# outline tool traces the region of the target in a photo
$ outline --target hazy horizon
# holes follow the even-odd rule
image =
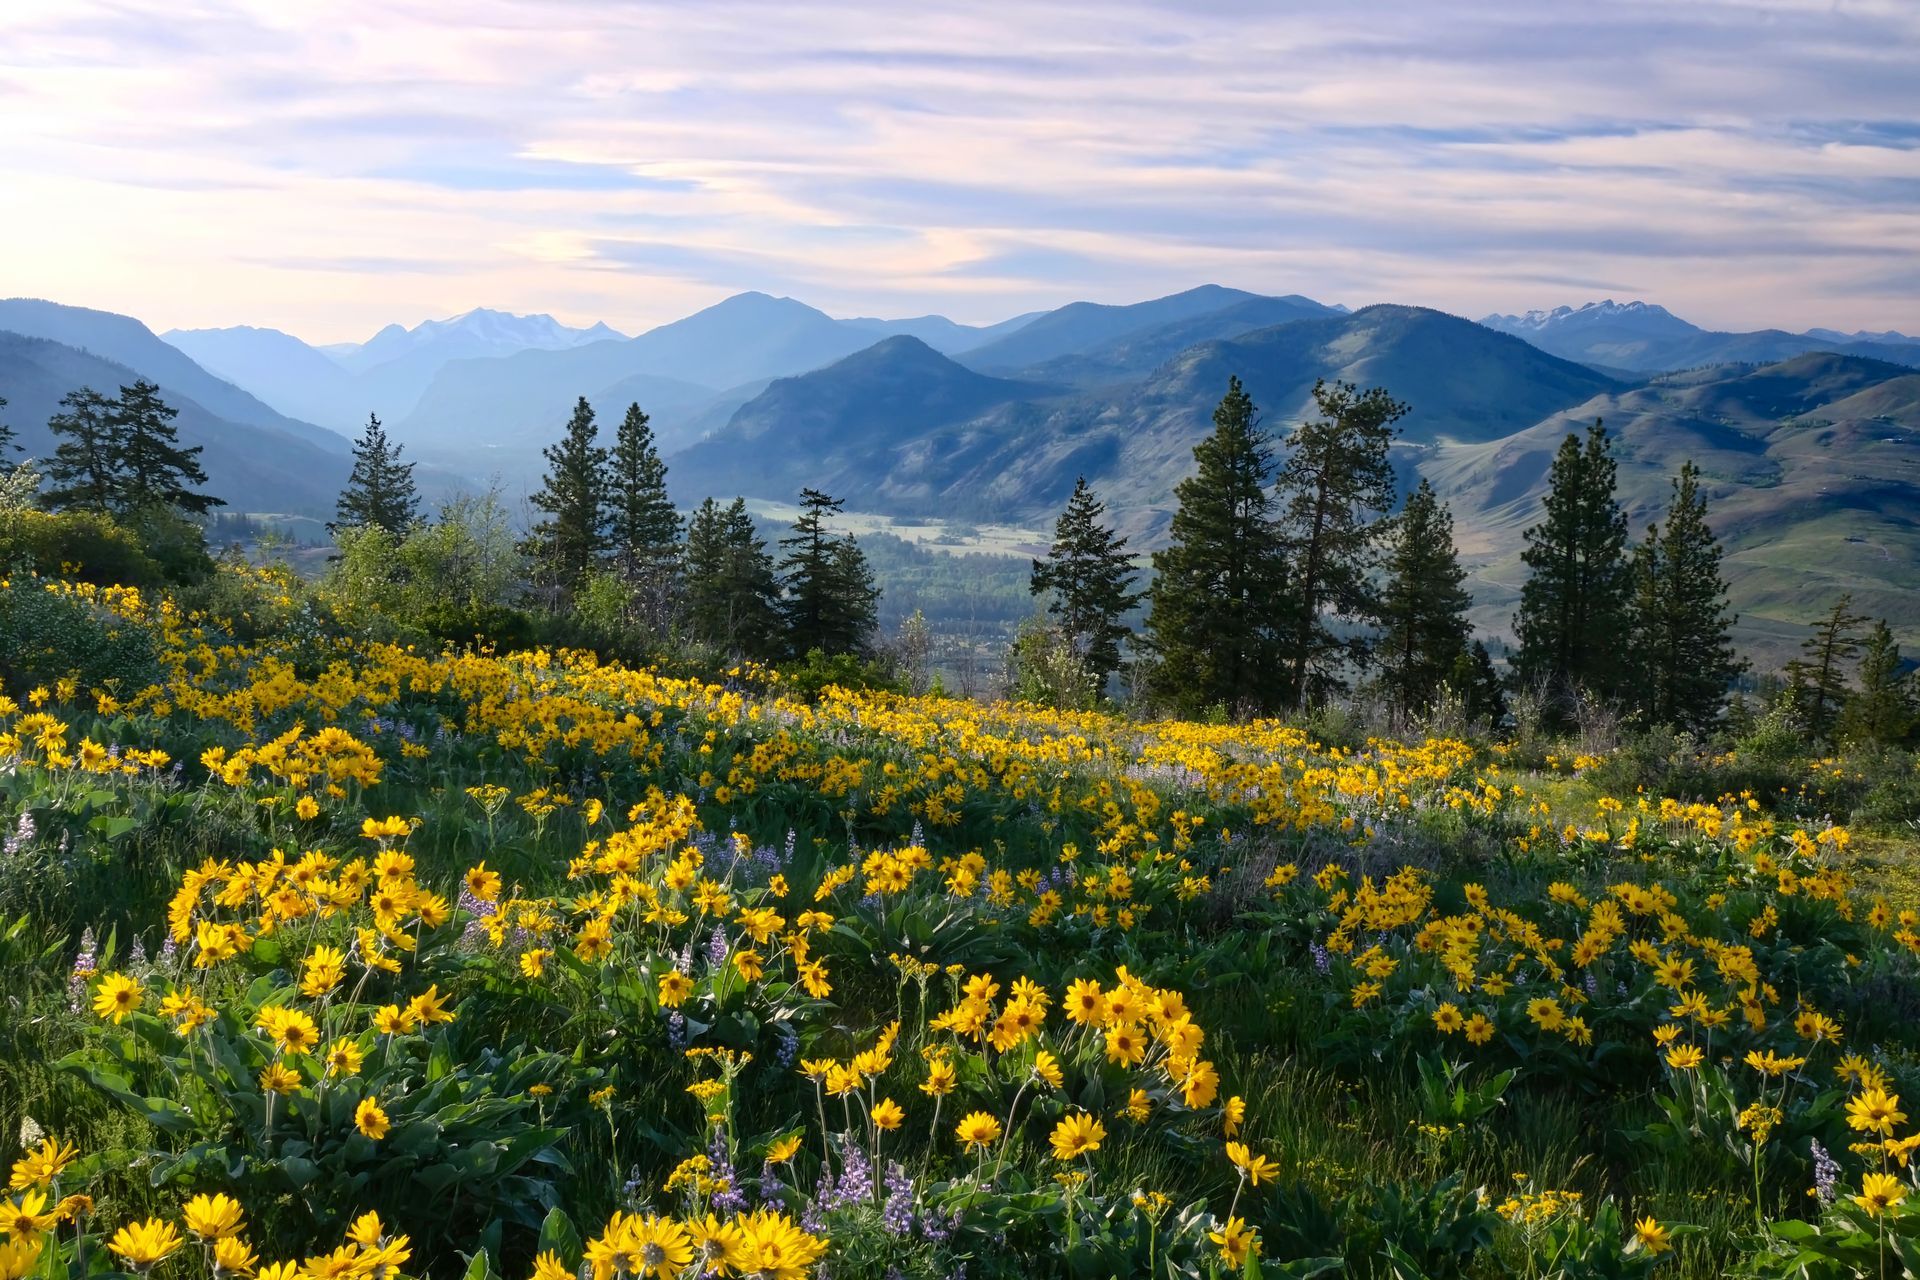
[[[1410,302],[1468,316],[1641,298],[1712,329],[1920,329],[1920,5],[1754,0],[1615,5],[1600,13],[1383,0],[1295,18],[1244,5],[1127,4],[905,14],[864,3],[802,13],[736,1],[694,9],[592,0],[478,0],[451,27],[438,5],[353,1],[295,13],[259,0],[199,0],[179,7],[83,0],[18,0],[0,15],[0,156],[10,180],[0,192],[0,291],[132,314],[159,330],[253,324],[327,344],[485,307],[639,332],[748,289],[794,297],[838,316],[939,314],[979,324],[1072,301],[1132,302],[1209,282],[1348,304]]]

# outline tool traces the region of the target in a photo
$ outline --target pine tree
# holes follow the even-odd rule
[[[1152,557],[1156,575],[1149,592],[1148,638],[1157,659],[1156,693],[1171,706],[1190,715],[1219,704],[1231,712],[1270,712],[1280,704],[1287,684],[1281,645],[1292,626],[1286,595],[1285,555],[1272,519],[1268,482],[1274,468],[1268,442],[1258,429],[1255,406],[1235,376],[1214,414],[1215,431],[1193,449],[1198,471],[1176,487],[1179,505],[1170,525],[1170,545]]]
[[[17,444],[17,436],[15,430],[0,417],[0,454],[4,454],[9,449],[15,452],[24,452],[23,447]],[[8,402],[4,396],[0,396],[0,410],[4,409]]]
[[[59,442],[46,466],[48,485],[39,498],[49,510],[81,510],[105,514],[119,508],[125,482],[122,445],[112,401],[85,386],[65,395],[60,402],[63,411],[48,419],[48,429]]]
[[[1747,665],[1736,657],[1730,637],[1735,617],[1727,611],[1727,589],[1721,574],[1721,549],[1706,521],[1706,500],[1699,487],[1699,469],[1689,460],[1676,477],[1664,527],[1652,524],[1633,557],[1631,574],[1635,585],[1629,646],[1635,700],[1651,722],[1697,731],[1709,727],[1717,717],[1730,683]]]
[[[1457,655],[1446,684],[1462,699],[1465,713],[1469,720],[1484,723],[1496,730],[1507,717],[1508,710],[1501,678],[1484,642],[1476,639],[1469,649],[1464,649]]]
[[[1424,478],[1404,505],[1387,568],[1387,581],[1382,592],[1380,612],[1383,632],[1375,655],[1383,668],[1382,681],[1401,717],[1410,717],[1430,707],[1443,684],[1453,684],[1457,665],[1468,656],[1470,594],[1464,588],[1465,572],[1458,562],[1450,510],[1440,501]]]
[[[738,656],[767,660],[778,657],[782,635],[774,563],[764,541],[760,539],[743,500],[737,498],[727,509],[708,497],[688,522],[685,547],[686,587],[683,616],[688,638]]]
[[[176,509],[190,515],[203,515],[213,507],[226,505],[223,499],[193,491],[189,486],[204,485],[208,479],[198,459],[204,447],[181,448],[172,421],[179,411],[160,400],[158,385],[139,378],[133,385],[121,387],[121,395],[110,407],[123,476],[120,487],[120,504],[123,511]]]
[[[617,433],[608,475],[611,547],[615,567],[632,592],[642,622],[656,633],[665,632],[671,620],[679,584],[681,521],[665,489],[666,468],[658,452],[647,414],[636,403],[630,404]]]
[[[413,476],[414,463],[399,461],[404,447],[390,440],[377,416],[370,414],[367,426],[353,447],[354,463],[347,485],[337,499],[335,527],[376,527],[394,535],[402,534],[417,520],[419,499]]]
[[[864,652],[874,624],[877,597],[864,556],[850,538],[834,538],[826,524],[828,517],[841,511],[841,501],[807,487],[801,494],[802,515],[796,520],[791,534],[779,541],[786,553],[779,566],[784,594],[782,608],[790,656],[802,658],[816,648],[828,655]]]
[[[1847,701],[1840,717],[1840,733],[1846,739],[1884,746],[1900,745],[1911,735],[1920,716],[1912,678],[1903,673],[1900,650],[1885,619],[1877,621],[1867,637],[1859,666],[1859,689]]]
[[[606,481],[607,451],[598,445],[594,410],[584,396],[578,399],[562,440],[542,450],[548,465],[541,490],[530,498],[534,506],[547,514],[531,530],[526,549],[551,584],[570,592],[601,564],[607,545]]]
[[[1530,571],[1514,624],[1520,645],[1513,662],[1519,679],[1540,682],[1556,699],[1570,699],[1577,687],[1606,698],[1619,693],[1631,578],[1626,558],[1627,520],[1615,496],[1616,468],[1606,430],[1598,420],[1584,438],[1572,433],[1563,441],[1550,470],[1544,520],[1525,532],[1526,549],[1521,557]]]
[[[1815,740],[1828,740],[1838,713],[1848,698],[1849,684],[1845,667],[1860,655],[1861,643],[1858,628],[1868,620],[1864,615],[1851,614],[1851,594],[1843,594],[1816,628],[1815,634],[1803,641],[1802,651],[1807,657],[1789,664],[1790,695],[1804,718],[1809,733]]]
[[[1391,425],[1410,410],[1378,386],[1361,393],[1352,383],[1317,381],[1312,391],[1319,415],[1301,423],[1290,436],[1288,457],[1276,484],[1284,500],[1280,525],[1291,569],[1293,630],[1287,641],[1289,664],[1285,700],[1293,706],[1315,705],[1346,687],[1345,669],[1367,665],[1371,646],[1367,633],[1353,626],[1377,620],[1380,606],[1372,582],[1381,544],[1392,523],[1381,518],[1393,505],[1396,489],[1388,451],[1395,432]],[[1348,625],[1336,633],[1335,620]]]
[[[1084,662],[1097,691],[1120,666],[1120,644],[1132,635],[1122,619],[1142,596],[1131,589],[1136,574],[1124,540],[1101,522],[1105,509],[1084,478],[1080,477],[1057,526],[1047,558],[1033,561],[1030,582],[1031,594],[1052,593],[1048,608]]]

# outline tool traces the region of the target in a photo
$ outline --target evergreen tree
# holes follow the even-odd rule
[[[9,448],[16,452],[23,452],[23,447],[17,444],[17,438],[15,430],[0,417],[0,454],[4,454]],[[0,410],[4,409],[8,402],[4,396],[0,396]]]
[[[1631,579],[1626,558],[1627,520],[1615,496],[1616,468],[1606,430],[1598,420],[1584,438],[1572,433],[1563,441],[1550,470],[1544,521],[1526,530],[1523,560],[1530,571],[1514,623],[1520,646],[1514,658],[1515,673],[1521,680],[1541,682],[1556,699],[1570,699],[1577,687],[1606,698],[1619,693],[1623,671],[1620,653],[1628,616]]]
[[[1804,719],[1809,734],[1817,740],[1828,740],[1838,713],[1848,699],[1849,685],[1845,667],[1860,655],[1861,643],[1858,628],[1869,619],[1851,612],[1851,594],[1843,594],[1816,628],[1815,634],[1803,641],[1802,652],[1807,656],[1788,665],[1789,695]]]
[[[124,483],[123,451],[113,402],[86,386],[65,395],[60,402],[63,411],[48,419],[48,429],[59,442],[46,466],[48,485],[39,499],[50,510],[83,510],[102,514],[119,509]]]
[[[785,554],[779,567],[784,591],[783,610],[789,655],[802,658],[816,648],[828,655],[864,652],[873,628],[878,597],[864,556],[850,538],[834,538],[826,524],[828,517],[841,511],[841,501],[807,487],[801,494],[802,513],[789,536],[779,540]]]
[[[1120,666],[1120,645],[1132,632],[1121,620],[1142,596],[1132,589],[1136,571],[1126,551],[1126,540],[1102,523],[1105,507],[1081,476],[1057,524],[1048,557],[1033,562],[1029,588],[1032,594],[1053,593],[1048,608],[1082,659],[1097,691]]]
[[[647,414],[635,403],[629,405],[617,434],[608,476],[611,545],[615,567],[632,592],[642,622],[657,633],[666,631],[672,616],[680,570],[681,521],[665,489],[666,468],[658,452]]]
[[[1461,698],[1465,713],[1470,721],[1481,722],[1496,730],[1506,719],[1508,712],[1502,681],[1485,642],[1476,639],[1470,648],[1464,648],[1457,656],[1447,681],[1448,686]]]
[[[159,398],[159,386],[142,378],[130,386],[122,386],[120,398],[109,405],[122,473],[119,500],[123,511],[175,509],[190,515],[203,515],[213,507],[226,505],[223,499],[193,491],[189,486],[206,484],[207,476],[199,462],[202,446],[181,449],[172,420],[179,412]]]
[[[1735,657],[1730,635],[1735,618],[1727,610],[1727,589],[1721,574],[1721,549],[1706,522],[1706,500],[1699,488],[1699,469],[1689,460],[1675,479],[1664,526],[1652,525],[1632,558],[1632,578],[1635,585],[1629,645],[1635,700],[1651,722],[1698,731],[1713,724],[1733,678],[1747,665]]]
[[[571,592],[600,565],[607,546],[606,480],[607,451],[598,445],[594,411],[584,396],[578,399],[562,439],[542,451],[548,465],[541,490],[531,497],[532,504],[547,515],[535,524],[527,541],[527,552],[550,583]]]
[[[368,423],[353,447],[354,463],[347,485],[337,499],[335,527],[376,527],[393,534],[403,534],[417,519],[419,498],[413,477],[414,463],[399,461],[404,447],[390,440],[377,416],[370,414]]]
[[[1410,410],[1378,386],[1361,393],[1352,383],[1319,381],[1312,388],[1318,416],[1303,422],[1290,436],[1288,457],[1276,485],[1284,500],[1280,524],[1291,570],[1293,631],[1287,640],[1289,664],[1285,700],[1294,707],[1313,705],[1346,688],[1345,669],[1367,665],[1372,647],[1367,633],[1353,626],[1377,620],[1380,605],[1372,582],[1381,543],[1392,524],[1382,518],[1394,503],[1395,487],[1388,451],[1395,432],[1391,425]],[[1335,621],[1347,624],[1342,635],[1334,630]]]
[[[724,509],[709,497],[688,522],[684,557],[686,572],[684,624],[688,638],[738,656],[767,660],[779,656],[782,627],[773,559],[740,498]]]
[[[1467,644],[1471,629],[1465,615],[1472,598],[1463,586],[1466,574],[1458,562],[1451,514],[1424,478],[1406,501],[1389,560],[1380,609],[1383,631],[1376,655],[1383,669],[1383,683],[1400,715],[1408,718],[1430,707],[1443,684],[1454,684],[1458,664],[1469,657]],[[1465,698],[1466,691],[1456,685],[1455,691]]]
[[[1156,694],[1179,711],[1192,715],[1218,703],[1231,712],[1270,712],[1280,704],[1287,685],[1281,638],[1291,633],[1293,620],[1287,611],[1285,554],[1272,518],[1268,484],[1273,464],[1268,442],[1258,430],[1255,405],[1235,376],[1214,414],[1214,432],[1193,449],[1198,470],[1175,488],[1179,505],[1170,525],[1170,545],[1152,557],[1156,575],[1149,592],[1148,638],[1158,660]]]
[[[1884,746],[1899,745],[1907,740],[1920,716],[1912,679],[1903,673],[1900,650],[1886,621],[1882,618],[1867,635],[1859,666],[1859,688],[1847,701],[1840,717],[1840,733],[1848,739]]]

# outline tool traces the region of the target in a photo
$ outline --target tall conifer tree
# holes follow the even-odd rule
[[[1293,630],[1287,640],[1288,664],[1286,699],[1291,706],[1315,705],[1346,687],[1345,670],[1366,666],[1372,645],[1365,624],[1378,620],[1379,603],[1373,580],[1383,539],[1392,526],[1384,517],[1394,504],[1395,486],[1388,451],[1395,432],[1391,425],[1410,410],[1378,386],[1361,393],[1352,383],[1317,381],[1312,391],[1318,414],[1301,423],[1290,436],[1287,460],[1279,472],[1277,488],[1283,504],[1280,525],[1289,560]]]
[[[1437,498],[1429,483],[1423,478],[1404,506],[1388,562],[1380,612],[1383,630],[1375,655],[1382,669],[1382,681],[1401,717],[1416,715],[1430,707],[1443,684],[1454,682],[1456,667],[1468,654],[1470,594],[1464,588],[1465,573],[1458,561],[1450,509]]]
[[[1805,657],[1788,664],[1789,692],[1805,721],[1808,732],[1815,740],[1828,741],[1850,692],[1847,668],[1861,655],[1860,627],[1869,620],[1863,615],[1851,613],[1851,594],[1843,594],[1801,647]]]
[[[1736,658],[1730,636],[1735,617],[1729,613],[1719,545],[1706,522],[1706,500],[1699,488],[1699,469],[1689,460],[1675,479],[1665,525],[1652,525],[1632,558],[1633,599],[1630,666],[1634,676],[1632,696],[1651,722],[1699,731],[1714,723],[1731,681],[1747,665]]]
[[[4,454],[10,449],[15,452],[23,452],[22,446],[17,444],[17,438],[15,430],[5,421],[4,417],[0,417],[0,454]],[[0,396],[0,410],[4,410],[8,402],[4,396]]]
[[[1914,680],[1903,672],[1900,649],[1885,619],[1876,622],[1865,640],[1858,671],[1859,688],[1846,702],[1838,724],[1843,738],[1883,746],[1899,745],[1908,739],[1920,718],[1920,706],[1916,706]]]
[[[46,466],[48,485],[39,499],[49,510],[78,510],[105,513],[118,509],[124,488],[123,452],[113,402],[88,387],[82,387],[61,398],[62,411],[49,418],[48,429],[58,442]]]
[[[1213,414],[1214,432],[1193,449],[1198,471],[1175,488],[1179,505],[1170,525],[1171,545],[1153,556],[1156,576],[1149,593],[1148,637],[1158,660],[1157,695],[1188,715],[1219,704],[1231,712],[1270,712],[1280,705],[1286,686],[1282,638],[1292,633],[1284,551],[1272,517],[1268,485],[1274,467],[1268,441],[1258,429],[1255,406],[1236,376]]]
[[[1631,581],[1626,555],[1627,520],[1615,496],[1616,466],[1605,427],[1597,420],[1584,437],[1569,433],[1551,465],[1544,520],[1526,531],[1523,561],[1529,569],[1515,623],[1519,646],[1513,664],[1520,679],[1541,682],[1551,695],[1564,700],[1578,687],[1607,698],[1620,693]]]
[[[1120,644],[1132,634],[1122,620],[1142,596],[1132,589],[1136,571],[1126,551],[1126,540],[1101,522],[1106,509],[1081,476],[1068,502],[1058,521],[1048,557],[1033,562],[1030,583],[1031,594],[1052,593],[1048,608],[1082,659],[1097,689],[1120,667]]]
[[[665,630],[672,618],[681,568],[681,521],[665,489],[666,468],[658,452],[647,414],[636,403],[630,404],[618,430],[609,468],[610,539],[615,567],[629,586],[642,621],[657,633]]]
[[[208,478],[199,461],[202,446],[181,448],[172,421],[179,411],[161,400],[157,384],[139,378],[132,385],[120,387],[121,395],[109,410],[120,455],[121,470],[120,503],[123,510],[174,509],[193,515],[202,515],[213,507],[226,505],[223,499],[195,491],[190,486],[204,485]]]
[[[724,509],[709,497],[688,521],[685,546],[686,586],[683,615],[686,634],[693,640],[739,656],[767,660],[780,656],[782,629],[773,559],[740,498]]]
[[[865,652],[876,620],[877,594],[864,556],[849,536],[836,538],[827,526],[827,518],[841,511],[841,501],[807,487],[801,494],[802,512],[789,535],[779,541],[786,553],[779,566],[784,594],[782,609],[790,654],[801,659],[816,648],[828,655]]]
[[[547,515],[532,528],[526,550],[551,584],[567,590],[573,589],[601,565],[607,545],[606,469],[607,451],[598,445],[594,411],[584,396],[578,399],[562,439],[542,451],[548,465],[541,490],[531,497],[532,504]]]
[[[336,527],[376,527],[394,535],[404,533],[417,519],[419,498],[413,477],[414,463],[400,461],[403,446],[390,440],[377,416],[370,413],[368,423],[353,447],[354,463],[347,485],[336,502]]]

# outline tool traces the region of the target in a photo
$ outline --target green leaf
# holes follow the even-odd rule
[[[583,1248],[580,1237],[569,1216],[559,1208],[553,1208],[546,1216],[542,1224],[536,1251],[541,1252],[553,1251],[569,1267],[576,1265]]]

